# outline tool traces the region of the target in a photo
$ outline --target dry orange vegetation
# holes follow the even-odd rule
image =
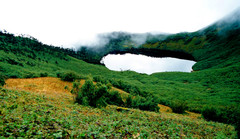
[[[42,78],[38,78],[18,79],[7,79],[6,82],[5,88],[15,90],[26,91],[43,95],[45,95],[48,97],[53,98],[58,98],[64,101],[64,100],[67,102],[72,102],[73,100],[73,96],[70,92],[70,91],[72,88],[72,83],[70,82],[63,81],[58,78],[52,77],[40,77]],[[159,104],[161,114],[162,113],[172,113],[172,109],[170,107]],[[186,117],[192,119],[196,119],[202,116],[200,114],[189,112],[187,112],[187,115],[181,116],[179,117]],[[120,89],[113,87],[112,89],[117,91],[121,93],[124,96],[128,95],[128,93]],[[80,83],[80,88],[85,82],[85,80],[81,80]],[[65,89],[66,86],[68,86],[68,89]],[[177,113],[176,117],[180,116]]]
[[[158,105],[160,108],[160,112],[166,112],[171,113],[172,111],[173,110],[169,107],[164,105],[158,104]]]
[[[33,92],[51,96],[52,95],[71,95],[70,90],[72,86],[72,83],[70,82],[62,81],[58,78],[50,77],[41,77],[43,78],[38,78],[20,79],[7,79],[6,82],[5,88],[9,89],[25,91]],[[67,86],[70,88],[69,90],[65,89],[64,90],[65,86]]]
[[[72,88],[72,82],[63,81],[58,78],[52,77],[39,77],[41,78],[37,78],[19,79],[8,79],[6,80],[6,84],[4,87],[8,89],[24,91],[32,92],[44,95],[51,97],[73,97],[70,91]],[[127,95],[128,93],[120,89],[113,87],[111,88],[119,92],[123,95]],[[80,83],[80,88],[85,82],[85,80],[81,80]],[[66,85],[68,89],[65,89]]]

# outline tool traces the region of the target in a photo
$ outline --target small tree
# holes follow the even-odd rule
[[[74,83],[73,81],[73,86],[71,92],[72,94],[76,94],[80,91],[80,87],[78,86],[80,86],[80,82],[79,81],[75,81]]]

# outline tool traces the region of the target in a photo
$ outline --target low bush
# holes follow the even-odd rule
[[[107,84],[109,81],[105,79],[101,76],[94,76],[93,79],[93,81],[102,83],[103,84]]]
[[[79,81],[75,81],[74,83],[73,81],[73,86],[71,91],[69,91],[73,94],[77,94],[80,90],[80,82]]]
[[[205,107],[202,111],[202,116],[207,120],[209,120],[219,122],[230,124],[234,125],[237,132],[238,132],[238,136],[240,137],[240,108],[238,106],[234,106],[218,108],[211,106],[207,107]]]
[[[220,116],[218,110],[212,107],[205,107],[202,112],[202,116],[207,120],[215,121],[219,121],[220,120]]]
[[[111,79],[109,80],[101,76],[94,76],[93,79],[93,81],[103,83],[101,84],[105,84],[109,85],[108,84],[123,90],[130,93],[132,95],[139,95],[143,97],[147,97],[153,95],[149,93],[140,89],[139,87],[132,85],[127,82],[121,80],[115,79]]]
[[[139,96],[132,97],[130,94],[126,100],[125,105],[126,106],[130,108],[137,108],[141,110],[153,111],[158,112],[160,108],[158,106],[158,99],[157,99],[154,97],[150,97],[150,96],[146,98]]]
[[[107,103],[112,105],[123,106],[124,103],[120,94],[118,91],[110,91],[108,96],[107,99]]]
[[[173,112],[182,114],[183,113],[188,109],[187,103],[184,101],[174,101],[170,103],[170,106]]]
[[[120,93],[117,91],[113,91],[106,85],[99,82],[95,85],[92,80],[86,80],[81,89],[79,89],[79,84],[75,82],[73,84],[73,88],[71,92],[74,94],[77,94],[76,101],[78,103],[84,105],[95,107],[104,107],[108,104],[120,106],[125,106],[131,108],[137,108],[143,110],[153,111],[157,111],[159,110],[158,103],[158,99],[151,97],[150,96],[146,98],[138,95],[133,97],[132,95],[129,95],[125,102],[123,100]]]
[[[108,81],[113,85],[113,86],[123,90],[130,93],[132,95],[139,95],[144,97],[151,96],[151,94],[142,90],[138,87],[130,84],[127,82],[125,82],[121,80],[112,79]]]
[[[34,73],[31,72],[26,74],[22,77],[25,78],[34,78],[39,77]]]
[[[86,80],[86,82],[85,82],[80,90],[77,95],[76,102],[80,104],[95,107],[106,107],[107,105],[107,98],[108,94],[109,94],[106,86],[100,83],[96,85],[94,85],[92,80]]]
[[[47,77],[48,75],[48,73],[46,72],[42,73],[40,73],[40,77]]]
[[[78,79],[78,75],[76,73],[72,72],[68,72],[66,73],[57,73],[57,77],[62,78],[60,79],[64,81],[68,81],[72,82],[77,79]]]

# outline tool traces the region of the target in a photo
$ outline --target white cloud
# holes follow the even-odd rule
[[[195,31],[212,23],[221,18],[236,8],[240,6],[239,0],[180,0],[128,0],[50,0],[5,0],[7,1],[2,0],[0,3],[0,29],[5,29],[13,33],[28,34],[38,39],[44,43],[67,47],[70,47],[77,43],[86,43],[96,39],[96,34],[105,32],[118,31],[124,31],[136,33],[141,33],[154,31],[174,33],[185,31]]]

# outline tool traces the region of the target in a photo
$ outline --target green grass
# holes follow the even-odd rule
[[[155,138],[159,137],[166,138],[168,137],[173,138],[193,138],[191,137],[200,138],[198,137],[207,138],[236,138],[236,132],[232,126],[213,122],[208,122],[202,119],[190,119],[190,118],[175,114],[169,114],[149,112],[145,112],[138,110],[130,109],[130,111],[122,112],[118,112],[116,106],[110,106],[106,108],[99,109],[88,107],[73,103],[69,96],[59,98],[57,97],[53,97],[20,91],[13,91],[5,89],[0,89],[0,132],[0,137],[13,137],[36,138],[47,138],[72,137],[76,138],[85,137],[91,138],[93,137],[102,138],[106,137],[109,138],[118,137],[122,138],[126,137]]]

